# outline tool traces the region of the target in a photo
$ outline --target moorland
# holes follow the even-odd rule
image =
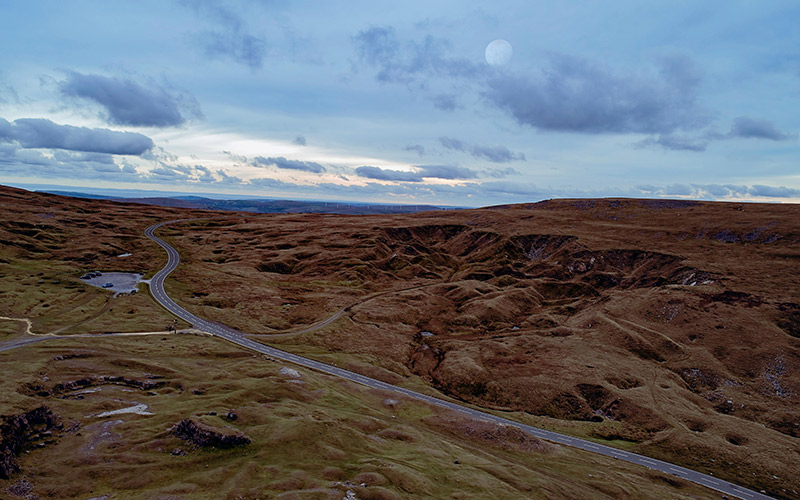
[[[173,318],[145,293],[116,297],[80,282],[79,275],[90,270],[155,273],[167,260],[158,247],[142,235],[146,226],[167,219],[195,219],[163,227],[159,234],[181,252],[182,264],[166,283],[168,293],[191,312],[247,332],[253,339],[390,382],[482,407],[517,420],[677,463],[783,498],[800,497],[800,405],[800,275],[800,206],[720,203],[675,200],[561,200],[522,205],[396,215],[236,214],[76,199],[1,188],[0,265],[3,273],[0,316],[30,320],[32,333],[166,332],[163,336],[57,339],[3,352],[3,415],[19,415],[45,405],[59,418],[31,439],[18,459],[18,470],[0,484],[7,491],[53,497],[145,491],[166,497],[339,498],[350,488],[360,498],[454,497],[715,497],[714,493],[680,480],[456,417],[412,401],[404,401],[319,374],[284,366],[189,330],[182,335],[165,335]],[[170,430],[187,418],[202,429],[251,440],[249,445],[227,448],[187,442]],[[23,321],[0,321],[0,342],[28,336]],[[127,407],[146,402],[149,414],[128,413],[104,420],[95,415]]]

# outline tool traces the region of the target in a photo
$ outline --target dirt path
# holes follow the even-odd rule
[[[0,320],[16,321],[21,322],[25,322],[26,324],[26,330],[24,333],[28,335],[34,335],[32,332],[32,322],[27,318],[14,318],[10,317],[0,316]]]
[[[0,352],[10,350],[31,344],[49,340],[60,339],[89,338],[124,337],[131,336],[149,336],[158,335],[163,336],[181,334],[208,335],[208,334],[194,328],[168,332],[164,331],[136,332],[91,333],[63,335],[57,335],[53,333],[38,334],[31,331],[32,323],[26,318],[12,318],[0,316],[0,320],[9,320],[25,322],[27,326],[24,336],[0,342]]]

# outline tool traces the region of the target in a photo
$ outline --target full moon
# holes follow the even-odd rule
[[[488,64],[494,66],[501,66],[507,64],[511,59],[513,52],[511,44],[505,40],[501,39],[497,39],[488,44],[485,50],[485,58]]]

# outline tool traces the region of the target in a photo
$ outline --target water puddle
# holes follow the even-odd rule
[[[149,405],[142,403],[137,403],[132,406],[115,410],[108,411],[104,412],[94,415],[90,415],[89,417],[95,417],[99,418],[117,415],[126,414],[153,415],[153,413],[149,411]]]

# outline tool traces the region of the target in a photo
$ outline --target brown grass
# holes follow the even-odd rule
[[[161,233],[180,250],[184,264],[166,285],[169,292],[196,314],[229,324],[284,348],[429,392],[437,392],[510,414],[528,423],[595,439],[690,466],[779,496],[798,491],[797,442],[800,403],[800,319],[798,206],[629,200],[565,200],[538,204],[397,216],[249,215],[166,226]],[[31,318],[43,331],[73,325],[67,332],[159,328],[171,317],[142,294],[122,307],[107,307],[103,291],[82,287],[76,278],[89,269],[154,272],[164,261],[163,251],[140,235],[155,220],[206,215],[159,208],[70,199],[5,189],[0,215],[1,315]],[[304,443],[312,423],[303,411],[331,404],[325,392],[298,391],[296,384],[279,383],[250,395],[212,367],[223,366],[245,377],[268,377],[264,368],[198,344],[191,357],[208,376],[183,382],[185,391],[201,389],[195,397],[208,400],[214,387],[224,387],[227,402],[241,406],[243,414],[266,426],[258,405],[278,405],[282,424],[273,437]],[[386,438],[346,419],[340,427],[419,452],[421,445],[415,434],[388,427]],[[312,449],[350,477],[358,472],[343,464],[351,448],[339,437]],[[495,467],[482,467],[479,476],[499,481],[501,496],[519,494],[521,486]],[[636,496],[623,479],[605,477],[593,491],[612,496]],[[557,487],[551,480],[541,493],[557,497],[586,496],[585,490]],[[330,316],[344,310],[342,317],[324,328],[288,336]],[[71,361],[87,372],[97,367],[91,357]],[[151,352],[130,341],[132,358]],[[301,460],[290,448],[280,467]],[[296,480],[285,469],[269,481]],[[7,336],[20,326],[0,321]],[[471,480],[448,469],[454,480]],[[413,440],[391,438],[395,430]],[[124,251],[135,254],[125,260],[115,257]],[[364,449],[377,453],[370,437]],[[12,390],[9,405],[20,403]]]
[[[347,314],[324,329],[292,337],[276,335],[272,342],[299,352],[348,354],[404,377],[415,375],[446,394],[483,406],[556,418],[556,427],[701,468],[726,478],[777,493],[797,488],[798,468],[785,456],[795,456],[800,388],[800,342],[795,324],[800,310],[799,233],[800,206],[780,205],[662,202],[643,200],[568,200],[530,205],[412,215],[355,217],[311,215],[249,216],[227,226],[192,223],[165,230],[187,259],[174,288],[190,310],[262,336],[299,329],[347,308]],[[732,444],[729,435],[746,436],[747,444]],[[731,457],[730,462],[712,460],[716,453]]]
[[[623,482],[627,491],[640,498],[713,498],[717,495],[694,485],[677,487],[667,483],[652,484],[649,471],[590,454],[546,444],[507,429],[474,422],[401,397],[387,405],[385,394],[300,368],[301,384],[279,375],[282,365],[255,355],[237,356],[237,347],[205,337],[182,335],[161,339],[97,337],[88,347],[77,339],[55,341],[0,354],[0,390],[8,396],[0,409],[2,416],[45,403],[64,421],[64,430],[54,433],[46,446],[21,454],[22,472],[0,484],[5,499],[20,481],[31,482],[31,494],[56,498],[82,498],[111,494],[116,498],[276,498],[342,498],[348,489],[361,498],[426,498],[493,497],[607,498],[614,482]],[[244,433],[252,439],[251,445],[226,449],[195,447],[175,437],[169,429],[184,417],[230,433]],[[134,402],[145,402],[153,415],[122,414],[103,418],[93,417],[100,412],[127,407]],[[30,387],[70,386],[75,379],[92,381],[48,396],[38,396]],[[132,381],[152,381],[160,384],[152,390],[137,389],[134,383],[102,382],[101,376]],[[228,410],[236,411],[237,420],[226,420]]]

